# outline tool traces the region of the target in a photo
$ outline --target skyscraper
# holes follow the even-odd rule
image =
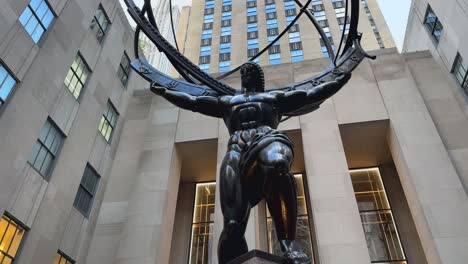
[[[236,67],[255,55],[278,35],[294,18],[298,12],[299,8],[293,0],[255,0],[243,1],[221,0],[193,1],[185,34],[185,40],[180,42],[184,47],[185,55],[207,72],[225,72]],[[329,56],[327,51],[312,23],[303,15],[282,39],[277,42],[262,56],[256,60],[261,65],[272,65],[291,62],[296,62]],[[365,49],[370,50],[396,47],[385,21],[375,0],[362,0],[361,17],[359,30],[364,33],[362,42]],[[316,0],[311,3],[310,10],[317,20],[336,49],[341,38],[343,29],[347,35],[345,25],[345,0]]]

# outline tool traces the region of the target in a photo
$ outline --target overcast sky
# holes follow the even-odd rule
[[[404,38],[408,16],[411,0],[377,0],[380,7],[385,18],[399,50],[401,50]],[[180,7],[187,5],[191,5],[192,0],[172,0],[173,5],[177,5]],[[136,4],[141,5],[143,2],[143,0],[134,0]],[[161,0],[151,0],[155,3]],[[120,0],[123,6],[126,7],[122,0]],[[201,0],[194,0],[199,1]]]
[[[402,48],[407,23],[411,0],[377,0],[380,7],[385,18],[399,50],[401,51],[401,46]]]

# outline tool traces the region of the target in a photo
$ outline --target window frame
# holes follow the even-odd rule
[[[75,264],[77,262],[74,260],[62,251],[59,249],[57,252],[56,256],[59,255],[60,255],[60,257],[65,259],[65,260],[71,264]],[[67,262],[66,264],[68,264]],[[54,260],[55,262],[55,259]]]
[[[120,81],[124,88],[126,88],[128,85],[131,73],[132,72],[131,67],[131,62],[130,58],[125,50],[124,51],[121,60],[119,64],[119,71],[118,69],[117,74],[119,77]],[[129,68],[128,73],[127,73],[122,65],[122,61],[125,57],[128,61]],[[121,71],[123,75],[124,74],[126,75],[126,79],[124,83],[119,73]]]
[[[13,72],[10,69],[3,60],[0,59],[0,67],[3,67],[6,71],[7,75],[0,85],[0,91],[2,87],[2,85],[6,80],[8,77],[8,75],[12,77],[15,83],[11,89],[7,96],[4,100],[0,98],[0,116],[11,100],[13,96],[20,84],[20,82]]]
[[[16,251],[15,256],[11,258],[12,257],[7,253],[2,252],[4,254],[4,256],[8,256],[9,259],[10,257],[12,261],[11,263],[15,263],[15,261],[16,257],[20,254],[25,241],[29,232],[27,232],[31,229],[22,222],[7,211],[4,211],[3,215],[0,216],[0,220],[1,219],[4,217],[5,217],[9,218],[10,222],[13,222],[24,231],[24,234],[18,247]],[[18,231],[15,231],[15,235],[16,233]],[[0,243],[1,241],[3,239],[0,239]]]
[[[352,172],[378,170],[378,178],[379,178],[383,188],[385,198],[389,207],[385,208],[365,210],[360,210],[358,206],[358,211],[360,218],[362,213],[366,214],[367,213],[380,213],[385,211],[389,211],[392,218],[393,225],[401,247],[402,253],[405,257],[404,259],[382,260],[371,260],[371,264],[386,263],[398,263],[403,262],[408,264],[408,256],[406,255],[406,251],[401,239],[400,230],[395,220],[394,216],[394,212],[392,204],[388,196],[388,192],[384,181],[381,172],[380,167],[360,167],[356,168],[352,168],[348,169],[350,177],[353,186],[353,194],[355,195],[356,201],[358,204],[358,199],[356,195],[356,191],[354,187]],[[363,232],[365,236],[366,234],[364,228],[364,223],[361,218],[361,224],[363,227]]]
[[[120,114],[115,106],[111,101],[109,98],[105,109],[101,117],[101,121],[103,117],[107,123],[110,127],[112,127],[112,130],[108,140],[105,137],[101,130],[104,127],[100,128],[101,124],[98,125],[98,130],[100,134],[108,144],[111,144],[114,134],[115,130],[117,127],[118,122],[118,118],[120,115]],[[107,111],[106,111],[109,107],[110,106],[116,115],[116,118],[114,126],[112,126],[109,120],[108,120],[106,115]]]
[[[442,23],[440,21],[438,17],[430,5],[429,3],[428,6],[427,6],[424,18],[423,23],[425,26],[426,30],[430,31],[431,38],[438,44],[439,43],[443,33],[444,27]],[[433,23],[433,25],[431,25],[432,23],[427,22],[428,15],[430,14],[431,13],[434,15],[435,19],[435,20]],[[434,34],[438,26],[441,26],[440,30],[441,34],[438,37]]]
[[[101,180],[101,176],[91,164],[87,163],[81,179],[80,184],[76,193],[75,198],[73,205],[74,208],[82,214],[85,218],[89,218],[91,212],[94,204],[95,198],[98,192]],[[88,206],[88,211],[84,212],[82,209],[77,206],[77,203],[78,195],[81,189],[83,189],[87,194],[91,196],[91,199]],[[92,172],[97,179],[95,189],[93,194],[83,183],[83,180],[88,169]]]
[[[106,11],[101,3],[100,3],[93,16],[91,23],[90,28],[95,34],[94,34],[98,42],[102,45],[104,42],[107,36],[107,34],[109,31],[110,27],[112,24],[110,19]],[[108,24],[105,31],[103,30],[102,26],[96,18],[96,12],[99,10],[101,10],[103,14],[106,19]],[[103,34],[102,38],[99,41],[98,35],[97,37],[98,31],[94,31],[93,27],[92,29],[93,24],[93,20],[95,20],[99,30],[101,30],[101,31]]]
[[[77,101],[80,102],[83,95],[86,89],[88,83],[91,77],[92,72],[91,68],[86,61],[82,55],[80,51],[78,51],[73,60],[65,76],[64,80],[64,84],[66,88]],[[73,80],[73,77],[77,77],[78,81],[82,84],[82,87],[78,96],[79,97],[75,97],[74,92],[76,89],[73,91],[70,90],[69,86],[71,83],[71,79],[69,84],[67,85],[65,82],[70,71],[72,71],[73,75],[72,78]],[[82,83],[81,79],[78,78],[76,73],[73,69],[73,64],[75,61],[78,56],[81,60],[81,64],[84,65],[84,66],[87,71],[87,76],[85,82]],[[80,77],[83,75],[82,73]]]
[[[464,63],[463,65],[463,59],[464,59],[458,51],[452,66],[451,73],[452,73],[454,78],[459,87],[463,90],[465,96],[468,100],[468,67],[465,67]],[[460,82],[456,76],[457,76],[458,70],[456,67],[458,63],[465,71],[465,74],[461,83]]]
[[[44,37],[53,24],[56,20],[57,19],[57,15],[50,4],[48,0],[40,0],[42,1],[46,4],[52,15],[52,19],[47,27],[44,26],[43,22],[32,8],[30,5],[33,0],[28,0],[28,3],[21,13],[17,19],[22,26],[23,28],[26,32],[31,38],[35,44],[36,45],[40,45],[40,44],[44,38]],[[33,17],[37,20],[38,24],[32,33],[34,33],[37,27],[40,26],[43,30],[43,32],[37,41],[34,40],[32,34],[31,34],[27,31],[26,26],[32,17]],[[20,19],[26,10],[26,9],[30,9],[31,15],[25,25],[23,25]],[[43,19],[46,14],[47,14],[47,10],[42,17]],[[39,8],[40,4],[39,4],[37,8]]]
[[[51,180],[50,179],[57,162],[58,158],[59,157],[65,141],[67,137],[65,134],[59,127],[52,119],[51,117],[48,117],[46,121],[43,125],[39,131],[38,137],[37,138],[33,145],[32,150],[33,150],[30,155],[31,157],[29,158],[28,159],[27,163],[40,175],[47,181]],[[45,142],[40,141],[40,135],[46,123],[50,123],[51,127],[55,129],[62,138],[62,142],[60,144],[57,149],[56,154],[52,154],[54,153],[45,145]],[[39,170],[43,168],[38,169],[34,165],[34,164],[37,158],[42,147],[44,147],[49,155],[49,152],[53,157],[53,159],[46,174],[45,175]],[[31,158],[34,152],[34,148],[37,143],[39,143],[41,148],[39,149],[34,161],[32,163],[30,159]],[[44,159],[43,163],[46,160]],[[49,131],[48,134],[46,135],[49,135]]]

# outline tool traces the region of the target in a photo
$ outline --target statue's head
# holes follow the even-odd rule
[[[264,73],[262,69],[259,65],[254,62],[247,62],[242,65],[240,69],[241,75],[242,86],[243,92],[265,92],[265,86]]]

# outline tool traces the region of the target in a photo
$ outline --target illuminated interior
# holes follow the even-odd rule
[[[308,212],[307,207],[307,202],[302,175],[303,174],[294,174],[297,186],[298,217],[297,224],[296,240],[308,256],[313,259],[311,234],[310,229]],[[267,224],[268,246],[268,251],[273,254],[278,255],[283,255],[276,235],[276,230],[269,212],[266,206]]]
[[[351,170],[350,173],[365,235],[370,257],[372,263],[406,264],[407,262],[395,222],[390,204],[382,180],[379,169],[377,168],[370,168],[368,169]]]
[[[8,264],[13,263],[14,260],[22,240],[25,233],[25,229],[18,224],[12,219],[4,214],[0,221],[0,264]]]
[[[62,253],[61,252],[57,252],[56,256],[55,257],[54,264],[74,264],[75,262],[71,260]]]
[[[216,185],[214,181],[209,183],[201,183],[196,185],[196,189],[192,225],[192,229],[189,264],[204,264],[208,263],[209,256],[211,255],[211,244],[213,240],[214,213],[215,209],[215,195]]]

